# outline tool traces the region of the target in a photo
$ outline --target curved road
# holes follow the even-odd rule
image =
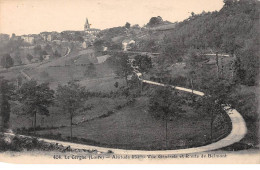
[[[181,154],[196,153],[201,152],[210,151],[222,148],[230,145],[234,143],[238,142],[243,138],[247,131],[246,125],[242,116],[236,111],[237,110],[225,108],[228,109],[227,113],[229,116],[231,120],[232,124],[232,130],[230,134],[226,137],[214,143],[204,146],[185,149],[173,150],[148,151],[142,150],[128,150],[120,149],[108,148],[93,146],[88,145],[65,142],[40,138],[38,139],[40,140],[51,143],[58,143],[64,146],[69,146],[74,149],[96,150],[100,152],[106,152],[111,151],[115,154],[129,154],[138,155],[167,154]],[[15,135],[13,134],[8,134],[11,135]],[[19,135],[22,136],[24,135]]]
[[[232,110],[229,106],[225,106],[224,109],[230,118],[232,123],[232,129],[230,134],[226,137],[216,142],[204,146],[184,149],[174,150],[160,150],[156,151],[136,150],[131,150],[119,149],[100,147],[81,144],[78,144],[69,142],[65,142],[40,138],[38,139],[43,141],[53,143],[57,143],[61,144],[65,146],[69,146],[74,149],[96,150],[100,152],[108,152],[109,150],[116,154],[135,154],[139,155],[148,154],[179,154],[194,153],[201,152],[210,151],[222,148],[230,145],[234,143],[238,142],[242,139],[243,139],[247,132],[247,129],[246,124],[243,118],[237,110],[233,109]],[[204,96],[204,93],[199,91],[189,89],[181,87],[176,86],[172,86],[174,89],[186,92],[195,94],[200,96]],[[136,70],[135,69],[134,73],[138,76],[139,80],[143,82],[148,84],[160,86],[166,86],[163,84],[151,81],[141,79],[141,73],[140,73]],[[15,135],[10,133],[9,133],[9,135]]]

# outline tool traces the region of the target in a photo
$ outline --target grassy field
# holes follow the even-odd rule
[[[81,111],[74,117],[73,122],[74,123],[76,124],[80,122],[84,119],[84,120],[88,120],[93,119],[105,114],[110,110],[114,110],[118,105],[123,105],[126,103],[126,99],[123,97],[119,97],[114,99],[112,98],[105,98],[95,97],[88,100],[86,101],[85,106],[86,109]],[[45,116],[37,115],[37,126],[44,127],[53,127],[68,126],[70,125],[69,116],[69,115],[63,112],[59,107],[54,106],[50,108],[50,116]],[[10,123],[12,129],[23,128],[23,127],[27,128],[32,127],[32,117],[20,116],[13,109],[11,114]]]
[[[82,138],[99,143],[99,145],[117,148],[138,149],[144,149],[148,150],[157,149],[165,149],[165,121],[155,119],[149,114],[147,104],[148,106],[148,98],[144,97],[139,97],[134,105],[129,106],[108,117],[93,120],[73,127],[74,136],[78,138]],[[209,142],[210,130],[210,121],[208,117],[198,117],[190,107],[184,106],[186,113],[181,117],[177,119],[174,119],[168,123],[168,144],[170,149],[191,147],[194,146],[199,146]],[[67,138],[70,134],[69,127],[57,129],[40,131],[38,133],[42,135],[51,133],[54,134],[61,134],[62,137]],[[221,134],[214,134],[215,138]]]
[[[124,79],[116,79],[113,77],[103,77],[105,78],[91,79],[87,79],[80,81],[80,83],[81,85],[86,87],[89,91],[97,91],[108,92],[115,91],[118,89],[113,85],[117,82],[119,83],[119,87],[124,86],[126,86],[126,83]]]
[[[0,73],[0,76],[4,77],[6,80],[15,80],[19,74],[20,74],[18,69],[14,69],[12,71],[4,70],[3,69]]]
[[[97,91],[110,91],[108,92],[115,90],[114,84],[117,80],[120,84],[118,85],[124,85],[124,84],[123,80],[119,79],[114,79],[115,75],[113,69],[111,69],[108,65],[103,63],[104,64],[96,64],[95,66],[97,75],[94,77],[88,77],[84,74],[87,69],[87,66],[76,66],[76,65],[57,67],[48,67],[48,69],[33,69],[23,71],[25,72],[31,77],[41,83],[44,82],[48,82],[50,83],[50,87],[54,89],[59,85],[57,84],[64,84],[72,80],[77,80],[79,81],[81,85],[86,86],[87,89]]]
[[[116,90],[114,86],[115,82],[119,82],[119,86],[124,86],[125,82],[120,79],[114,79],[115,76],[114,71],[108,64],[104,63],[94,65],[96,69],[96,76],[92,77],[89,77],[85,74],[89,63],[97,63],[96,58],[93,54],[93,49],[78,51],[72,50],[68,56],[55,59],[49,62],[44,63],[39,66],[39,63],[38,63],[11,68],[7,70],[3,69],[0,70],[0,75],[10,80],[17,78],[20,74],[21,69],[22,70],[33,79],[37,80],[39,83],[48,82],[51,88],[54,89],[60,84],[65,84],[70,81],[73,80],[79,81],[83,85],[89,90],[98,91],[103,91],[108,92]],[[70,64],[66,66],[66,62],[70,62]],[[80,65],[84,63],[86,65]]]

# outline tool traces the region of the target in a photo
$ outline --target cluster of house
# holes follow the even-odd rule
[[[11,39],[16,40],[22,39],[23,41],[32,45],[33,44],[37,41],[52,41],[53,39],[53,34],[59,34],[56,32],[43,32],[39,34],[31,34],[18,36],[14,35],[11,38]]]
[[[30,34],[28,35],[16,36],[14,33],[11,37],[7,34],[0,34],[0,40],[3,41],[7,41],[11,39],[14,40],[19,40],[21,39],[25,41],[23,42],[26,42],[30,44],[33,44],[35,40],[36,38],[37,40],[38,35],[36,34]]]
[[[31,35],[22,35],[21,38],[22,39],[26,42],[30,44],[33,44],[35,40],[35,37]]]
[[[82,44],[82,48],[86,49],[88,46],[92,45],[94,41],[97,37],[95,36],[102,30],[98,29],[89,27],[92,25],[90,24],[89,23],[89,22],[87,18],[86,17],[86,21],[84,27],[85,36],[82,38],[84,38],[84,42]],[[125,37],[122,41],[122,39],[120,40],[122,44],[122,48],[125,52],[126,51],[130,49],[135,45],[135,41],[132,39],[125,39]],[[103,51],[107,51],[108,47],[105,47],[104,46]]]
[[[62,34],[65,34],[71,37],[74,37],[80,34],[84,40],[83,44],[84,42],[83,49],[84,47],[86,48],[88,44],[90,44],[96,37],[96,35],[101,31],[98,29],[94,28],[90,28],[90,25],[87,18],[84,27],[84,31],[64,31],[60,33],[56,32],[42,32],[39,34],[32,34],[17,36],[14,33],[11,38],[11,39],[16,40],[22,39],[23,41],[28,43],[31,44],[36,44],[34,43],[40,41],[51,42],[55,42],[58,44],[62,44],[60,43],[65,42],[69,40],[63,37]],[[9,40],[10,38],[8,34],[0,34],[0,40]]]
[[[102,30],[94,28],[93,27],[92,29],[87,17],[84,26],[84,31],[64,31],[60,33],[56,32],[42,32],[39,34],[31,34],[18,36],[14,35],[12,35],[11,39],[16,40],[22,39],[25,42],[32,45],[36,44],[40,44],[46,42],[54,42],[59,45],[62,43],[71,42],[73,42],[80,45],[81,47],[81,48],[85,49],[93,44],[96,38],[97,38],[97,34]],[[135,45],[135,41],[132,39],[125,39],[125,38],[121,40],[122,48],[122,50],[126,51],[130,49]],[[74,40],[68,40],[69,38],[67,37],[77,37],[79,34],[82,38],[81,39],[81,45],[80,41]],[[4,39],[9,40],[10,38],[8,34],[0,34],[0,40]],[[104,51],[106,51],[108,47],[104,47]]]
[[[135,41],[131,39],[126,39],[122,41],[122,47],[123,51],[126,51],[130,49],[135,45]]]

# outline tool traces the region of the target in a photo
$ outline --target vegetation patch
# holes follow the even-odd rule
[[[69,146],[66,146],[66,147],[60,144],[56,143],[50,143],[42,141],[35,137],[27,137],[18,135],[14,136],[0,134],[0,152],[9,151],[19,151],[17,152],[26,151],[34,151],[32,150],[39,151],[49,151],[68,152],[76,152],[74,151],[80,152],[84,152],[91,153],[96,152],[92,150],[78,149],[73,149]]]

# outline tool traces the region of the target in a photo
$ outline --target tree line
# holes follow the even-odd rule
[[[27,117],[33,118],[33,127],[35,132],[37,125],[37,116],[41,115],[44,116],[50,116],[49,107],[54,105],[55,101],[62,109],[64,114],[68,114],[70,117],[71,137],[72,137],[72,133],[73,119],[78,111],[76,110],[82,109],[82,105],[83,105],[87,98],[88,93],[85,89],[74,82],[70,82],[65,85],[59,85],[56,92],[49,87],[48,83],[43,83],[39,84],[37,81],[33,80],[25,82],[19,89],[15,89],[13,83],[2,78],[1,77],[0,82],[0,92],[1,98],[0,102],[1,104],[2,130],[5,130],[9,128],[9,122],[11,110],[10,102],[18,102],[17,114]]]

